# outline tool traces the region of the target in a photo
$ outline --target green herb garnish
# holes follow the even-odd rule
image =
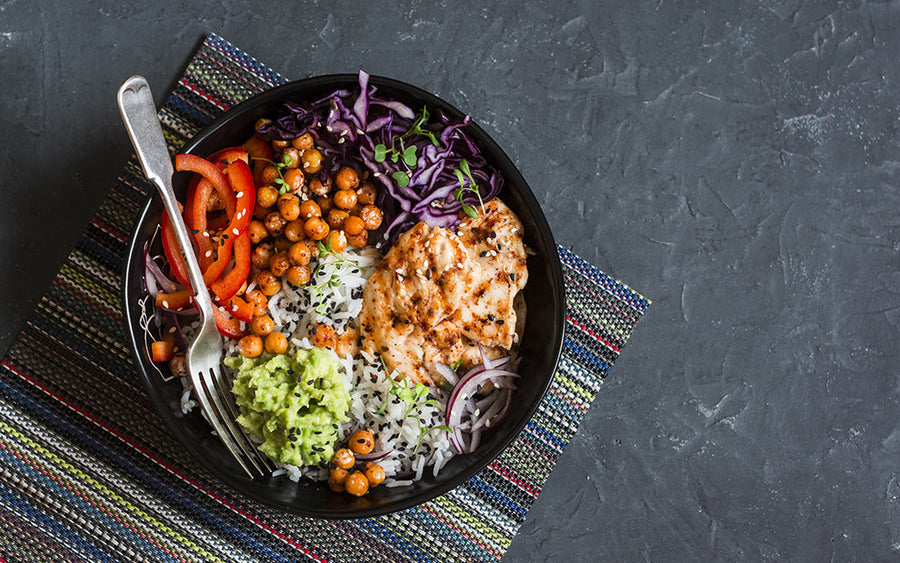
[[[277,162],[267,159],[259,157],[255,157],[254,160],[260,160],[269,163],[275,167],[278,173],[278,178],[274,179],[274,183],[278,188],[278,192],[280,196],[287,192],[290,188],[289,184],[285,181],[283,173],[284,169],[293,165],[294,162],[290,155],[285,153],[283,154],[281,162]]]
[[[458,168],[453,170],[461,186],[454,191],[454,198],[461,203],[464,213],[473,218],[477,218],[479,213],[471,206],[463,202],[462,198],[465,192],[469,191],[475,193],[478,198],[483,214],[485,212],[484,205],[479,187],[472,176],[470,168],[466,160],[462,159],[459,164]],[[469,184],[464,183],[467,178],[469,180]]]

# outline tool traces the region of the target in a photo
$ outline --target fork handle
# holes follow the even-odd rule
[[[146,177],[154,184],[161,196],[166,210],[171,220],[181,252],[184,256],[194,294],[194,304],[205,318],[213,318],[213,308],[199,264],[194,254],[191,239],[184,223],[172,185],[173,167],[159,120],[149,84],[143,76],[132,76],[125,80],[118,91],[117,99],[122,118]]]

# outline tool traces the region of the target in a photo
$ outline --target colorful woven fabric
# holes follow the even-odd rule
[[[462,486],[429,503],[391,515],[355,521],[324,521],[300,518],[250,501],[231,491],[202,469],[165,428],[148,400],[125,341],[119,282],[127,240],[150,189],[133,160],[104,203],[3,361],[0,371],[0,555],[9,560],[120,561],[373,561],[497,560],[503,555],[630,334],[649,302],[561,247],[568,301],[567,330],[564,353],[549,393],[521,436],[491,465]],[[177,147],[213,117],[246,97],[284,81],[281,77],[217,37],[209,36],[195,56],[160,114],[170,146]]]

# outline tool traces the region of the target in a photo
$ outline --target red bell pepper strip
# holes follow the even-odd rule
[[[220,236],[216,260],[204,266],[204,279],[208,286],[213,284],[224,272],[230,260],[235,240],[245,232],[252,218],[252,212],[255,205],[256,191],[249,167],[244,160],[237,159],[225,169],[227,177],[236,193],[236,210],[229,223]],[[195,202],[195,230],[201,229],[196,225],[203,224],[203,229],[207,229],[205,216],[197,211],[197,206],[203,204],[198,200],[202,195],[198,185],[198,198]],[[226,301],[214,288],[220,302]],[[230,285],[225,293],[232,292]],[[246,276],[240,281],[240,285],[246,280]],[[209,241],[208,237],[204,237],[205,241]],[[212,251],[200,249],[203,252]],[[202,232],[196,236],[203,236]]]
[[[188,284],[188,288],[169,293],[163,292],[158,292],[156,298],[155,302],[158,307],[170,310],[180,310],[188,306],[193,306],[193,292]]]
[[[238,160],[242,160],[249,165],[250,161],[248,152],[242,147],[230,147],[228,148],[222,149],[212,154],[208,160],[216,164],[222,171],[228,165]]]
[[[163,249],[173,275],[184,287],[191,287],[187,266],[179,248],[175,232],[166,211],[163,210],[161,218],[161,238]]]
[[[240,324],[240,320],[229,316],[218,307],[214,306],[213,308],[214,318],[218,331],[224,336],[237,340],[243,337],[246,333],[246,331],[242,330]]]
[[[254,306],[239,296],[233,296],[231,299],[227,308],[233,316],[243,321],[248,323],[252,321]]]
[[[215,261],[213,244],[208,231],[207,220],[207,209],[210,196],[214,188],[206,178],[202,178],[196,187],[191,208],[192,215],[188,222],[192,230],[194,239],[197,243],[198,261],[203,272]]]
[[[174,356],[175,346],[175,342],[174,337],[170,335],[166,335],[164,339],[160,341],[155,341],[151,343],[151,357],[154,362],[162,362],[171,360]]]
[[[226,212],[233,213],[235,208],[235,195],[224,174],[215,164],[201,157],[189,154],[177,154],[175,160],[176,170],[181,171],[190,171],[199,174],[211,182],[213,186],[218,192],[225,205]]]
[[[251,263],[251,243],[249,232],[243,231],[234,242],[234,267],[221,277],[210,285],[210,288],[216,296],[219,303],[225,303],[234,296],[238,292],[250,273]]]

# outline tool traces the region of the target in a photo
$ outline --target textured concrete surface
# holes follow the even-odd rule
[[[471,113],[518,163],[543,205],[558,241],[656,301],[631,340],[507,554],[506,560],[882,560],[900,557],[900,425],[897,328],[900,323],[900,151],[897,147],[900,6],[897,2],[768,0],[753,2],[638,0],[599,2],[388,2],[366,11],[357,2],[227,2],[162,1],[133,6],[94,0],[76,3],[0,1],[0,179],[0,265],[0,349],[6,349],[131,152],[113,100],[118,84],[131,73],[147,75],[160,100],[204,34],[214,31],[290,78],[363,69],[423,86]]]

